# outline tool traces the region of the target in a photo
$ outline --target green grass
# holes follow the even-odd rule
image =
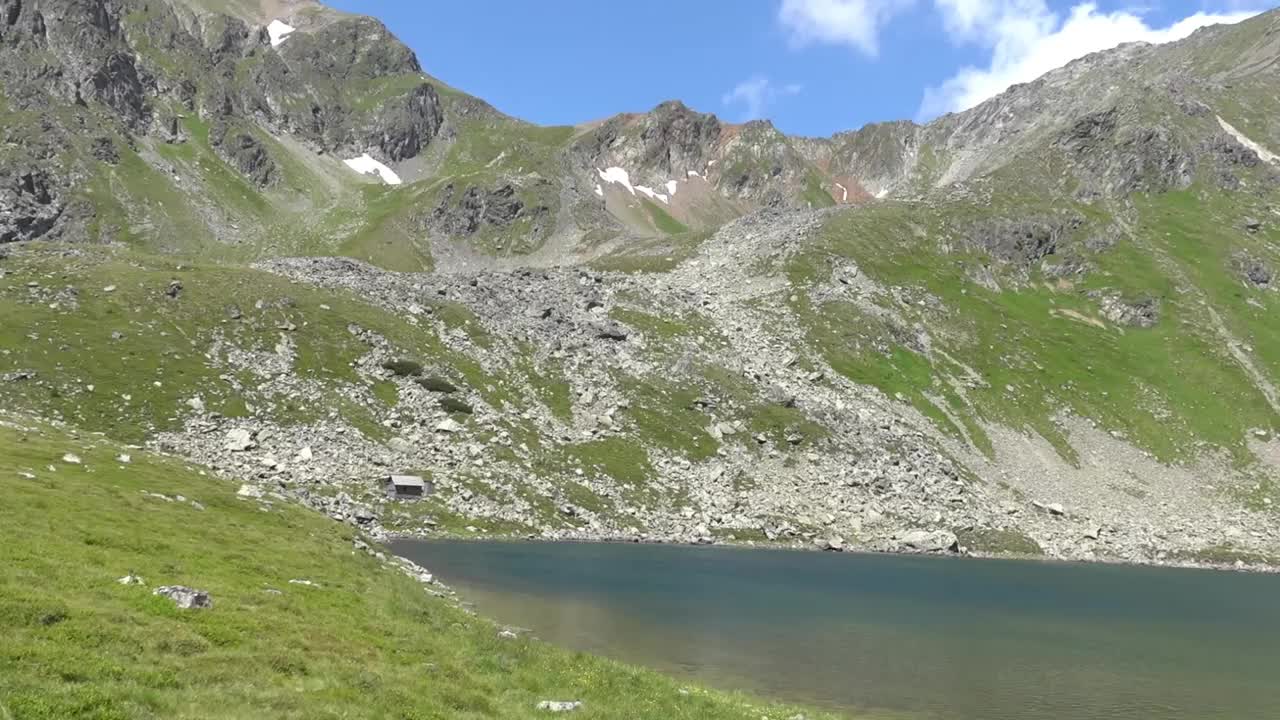
[[[402,186],[388,186],[368,184],[361,187],[362,206],[354,219],[354,229],[342,234],[345,238],[337,248],[340,254],[362,260],[379,267],[400,272],[417,272],[430,271],[435,266],[428,246],[418,239],[422,233],[414,227],[416,213],[421,212],[426,195],[420,185]]]
[[[669,235],[677,235],[689,232],[689,228],[674,218],[662,208],[655,203],[647,199],[642,199],[641,201],[654,225],[659,231]]]
[[[520,368],[537,398],[551,413],[556,418],[564,422],[571,422],[573,418],[572,403],[572,389],[564,375],[564,369],[559,363],[545,362],[539,367],[529,361]],[[521,358],[531,358],[533,354],[531,346],[522,347]]]
[[[711,236],[712,231],[706,230],[685,233],[678,235],[636,240],[603,256],[591,261],[590,266],[598,270],[631,273],[658,273],[667,272],[694,255],[703,242]]]
[[[341,292],[323,291],[262,272],[203,263],[195,264],[124,251],[88,250],[72,260],[55,253],[32,253],[6,262],[11,274],[0,280],[0,312],[8,321],[0,325],[0,372],[34,370],[34,379],[0,384],[0,405],[21,408],[134,443],[156,432],[177,429],[190,412],[186,401],[200,396],[207,410],[230,416],[261,415],[287,424],[312,422],[336,407],[348,420],[376,438],[385,434],[376,419],[398,401],[394,386],[378,384],[369,391],[352,364],[370,351],[348,328],[353,324],[378,332],[404,354],[448,375],[459,375],[483,393],[497,382],[465,355],[446,349],[433,328],[417,328]],[[224,359],[230,350],[272,358],[285,339],[295,348],[294,372],[314,390],[303,396],[285,397],[261,390],[271,377],[253,372],[262,362],[254,361],[246,371],[231,371]],[[175,278],[184,284],[178,299],[166,298],[165,290]],[[348,399],[352,387],[369,393],[366,402]],[[230,319],[230,305],[239,307],[240,320]]]
[[[356,89],[361,92],[352,101],[352,109],[357,112],[368,112],[376,109],[388,100],[404,95],[422,85],[430,84],[419,73],[408,73],[404,74],[377,78]]]
[[[1239,549],[1234,547],[1229,542],[1223,544],[1191,552],[1176,553],[1175,558],[1194,562],[1221,565],[1232,565],[1236,564],[1274,566],[1280,558],[1274,555]]]
[[[424,592],[419,584],[352,548],[351,530],[306,510],[285,505],[267,506],[235,497],[234,485],[201,475],[180,464],[134,451],[130,465],[113,460],[122,450],[100,439],[73,436],[47,428],[21,429],[0,425],[0,478],[6,501],[0,505],[0,540],[6,549],[0,582],[0,709],[11,720],[194,718],[209,720],[249,718],[536,718],[541,699],[583,700],[582,718],[730,718],[789,717],[799,710],[696,688],[683,695],[676,680],[525,639],[503,640],[492,625]],[[181,611],[149,590],[161,584],[184,584],[210,592],[215,605],[207,611]],[[132,571],[145,579],[147,587],[119,585],[116,580]],[[62,463],[66,452],[78,453],[84,464]],[[291,584],[293,579],[311,580],[318,588]]]
[[[956,532],[959,544],[971,551],[1004,554],[1034,556],[1042,556],[1044,552],[1040,545],[1034,540],[1020,532],[1009,530],[976,529]]]
[[[387,407],[395,407],[399,401],[399,391],[397,386],[394,382],[386,381],[374,383],[373,390],[374,395]]]
[[[721,416],[742,421],[748,433],[731,436],[736,441],[757,444],[752,436],[759,435],[769,440],[776,449],[785,450],[792,447],[791,439],[799,438],[798,447],[805,448],[828,436],[829,432],[824,426],[808,417],[802,408],[765,400],[761,388],[755,386],[745,378],[718,366],[709,365],[701,368],[702,386],[708,395],[719,403]]]
[[[980,425],[994,421],[1041,434],[1071,461],[1075,454],[1054,418],[1064,411],[1092,419],[1168,462],[1190,461],[1208,448],[1225,448],[1241,462],[1249,461],[1244,439],[1253,427],[1273,432],[1280,422],[1255,383],[1229,353],[1205,306],[1214,307],[1235,339],[1246,344],[1272,383],[1280,374],[1280,332],[1268,319],[1280,306],[1272,294],[1245,288],[1230,270],[1230,256],[1247,243],[1268,258],[1270,249],[1235,229],[1230,221],[1246,211],[1232,199],[1207,190],[1139,198],[1136,235],[1098,253],[1084,249],[1079,240],[1111,222],[1097,207],[1080,210],[1091,222],[1059,249],[1059,256],[1082,255],[1095,267],[1082,281],[1064,284],[994,263],[986,255],[953,246],[942,251],[937,239],[956,236],[978,214],[967,206],[920,207],[907,204],[885,204],[847,212],[828,224],[820,247],[792,262],[788,270],[793,286],[805,290],[827,280],[830,256],[853,258],[868,276],[922,302],[900,301],[887,292],[874,300],[890,313],[874,315],[837,300],[814,306],[803,292],[793,305],[808,331],[808,339],[840,373],[912,403],[950,433],[968,435],[985,452],[990,446]],[[1162,320],[1152,329],[1118,326],[1102,317],[1096,292],[1160,298]],[[1003,287],[992,291],[973,281],[973,271],[991,264]],[[1010,217],[1035,216],[1046,209],[1013,203],[996,211]],[[919,328],[927,331],[934,349],[929,352],[915,344]],[[962,398],[955,385],[966,385]]]
[[[620,482],[636,485],[643,485],[647,483],[653,471],[647,452],[644,447],[628,438],[607,438],[605,439],[568,445],[563,448],[563,452],[570,465],[608,476]]]
[[[704,460],[714,456],[720,445],[707,431],[711,418],[694,404],[702,393],[698,386],[664,381],[654,377],[620,379],[620,385],[631,403],[623,416],[632,422],[642,441],[683,456],[692,461]]]
[[[681,349],[688,343],[700,340],[716,342],[724,342],[712,323],[699,315],[693,313],[683,316],[665,316],[628,307],[613,307],[609,312],[610,317],[644,334],[659,349],[668,351]]]
[[[526,173],[537,172],[548,178],[554,176],[552,164],[556,155],[574,134],[574,128],[566,126],[539,126],[504,119],[487,121],[477,120],[462,122],[458,137],[438,175],[442,177],[458,177],[485,171],[516,171]]]
[[[810,208],[823,208],[835,206],[836,202],[828,191],[823,188],[821,180],[816,174],[811,173],[806,180],[806,184],[802,193],[801,198]]]

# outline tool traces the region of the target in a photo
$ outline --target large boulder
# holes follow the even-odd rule
[[[955,534],[945,530],[929,531],[920,529],[907,532],[898,539],[898,545],[900,549],[911,550],[921,552],[935,552],[956,551],[958,547],[958,540]]]
[[[166,597],[173,601],[179,609],[209,609],[213,608],[213,602],[208,592],[183,586],[162,586],[153,591],[153,595]]]

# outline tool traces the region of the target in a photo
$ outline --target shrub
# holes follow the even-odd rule
[[[416,379],[417,384],[429,391],[447,394],[457,393],[458,389],[453,383],[442,377],[433,375],[423,378]]]
[[[403,359],[398,359],[382,363],[382,367],[393,372],[397,377],[408,377],[417,376],[421,374],[423,370],[422,364],[413,360]]]

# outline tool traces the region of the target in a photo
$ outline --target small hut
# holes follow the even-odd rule
[[[392,475],[387,478],[386,488],[388,496],[394,499],[418,499],[431,494],[434,490],[433,486],[420,476],[410,475]]]

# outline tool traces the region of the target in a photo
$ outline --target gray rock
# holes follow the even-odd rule
[[[593,331],[596,337],[602,339],[618,342],[625,341],[629,336],[628,330],[616,323],[599,323],[593,326]]]
[[[538,703],[537,708],[539,710],[557,713],[576,711],[582,707],[582,702],[578,701],[543,701]]]
[[[198,590],[183,586],[162,586],[153,591],[153,595],[166,597],[172,600],[179,609],[210,609],[214,606],[210,594],[205,591]]]
[[[1156,298],[1150,296],[1127,300],[1117,295],[1106,295],[1100,299],[1100,308],[1104,317],[1117,324],[1143,328],[1152,328],[1158,323],[1160,316],[1160,301]]]
[[[55,227],[63,208],[63,200],[56,195],[58,182],[42,169],[31,168],[12,171],[0,169],[0,207],[8,211],[0,215],[0,243],[30,240],[44,236]]]
[[[218,154],[229,164],[260,188],[266,188],[276,183],[279,176],[276,164],[265,146],[249,133],[243,132],[230,132],[225,123],[215,123],[210,129],[209,137],[210,143]]]
[[[1032,504],[1036,508],[1047,512],[1054,516],[1064,516],[1066,513],[1065,507],[1060,504],[1056,503],[1044,503],[1036,501]]]
[[[435,426],[435,431],[450,434],[460,433],[464,428],[462,424],[450,418],[445,419]]]
[[[235,428],[228,432],[225,440],[224,447],[229,450],[235,452],[243,452],[253,449],[256,445],[251,431],[244,428]]]
[[[837,537],[832,538],[819,538],[814,540],[815,547],[820,550],[830,552],[842,552],[845,547],[844,539]]]
[[[532,234],[540,235],[545,227],[549,230],[551,208],[544,204],[526,205],[510,182],[491,189],[471,186],[460,192],[454,183],[449,183],[441,190],[439,203],[430,216],[429,225],[446,236],[471,236],[487,228],[504,228],[519,220],[530,222],[534,227]]]
[[[958,546],[958,540],[954,533],[945,530],[929,531],[918,529],[904,534],[899,540],[899,547],[924,552],[954,551]]]

